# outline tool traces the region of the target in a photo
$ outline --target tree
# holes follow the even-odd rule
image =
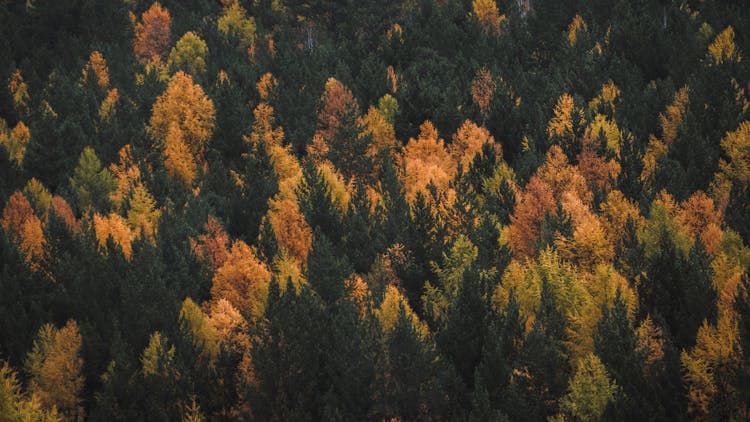
[[[497,84],[489,70],[485,68],[480,68],[477,72],[475,77],[472,81],[471,90],[472,98],[474,102],[479,108],[483,119],[486,120],[490,113],[490,105],[497,88]],[[494,0],[475,0],[473,3],[475,10],[479,4],[491,3],[491,6],[494,6]],[[490,28],[484,25],[486,31],[492,30],[493,22],[489,22]],[[495,15],[497,12],[496,5],[495,7]]]
[[[156,207],[156,203],[153,197],[143,185],[139,184],[133,189],[132,194],[129,200],[129,209],[127,215],[128,223],[135,237],[142,235],[153,243],[157,234],[158,220],[161,212]]]
[[[322,396],[328,387],[325,383],[326,378],[322,376],[325,348],[322,340],[326,338],[323,322],[325,318],[325,308],[318,295],[314,294],[310,286],[303,286],[298,293],[291,283],[282,294],[275,278],[269,288],[268,302],[264,316],[259,322],[253,336],[252,357],[256,382],[252,384],[249,397],[254,416],[267,420],[318,419],[322,417]]]
[[[452,362],[467,391],[474,386],[474,380],[475,371],[482,358],[482,351],[484,346],[487,311],[487,302],[483,294],[481,275],[476,268],[467,268],[463,274],[463,280],[456,295],[448,309],[445,326],[438,334],[437,338],[440,349]],[[460,401],[465,404],[469,401],[465,399]]]
[[[255,20],[252,16],[247,17],[245,9],[240,6],[239,2],[232,1],[230,5],[224,8],[222,15],[217,21],[217,27],[225,36],[235,38],[239,41],[241,47],[249,52],[252,47],[255,40],[256,27]]]
[[[108,239],[112,237],[113,243],[120,248],[125,258],[129,260],[132,255],[132,242],[134,238],[133,234],[125,219],[118,214],[114,213],[104,216],[100,214],[96,213],[93,217],[95,236],[98,242],[100,248],[106,249],[108,246]]]
[[[345,289],[344,280],[348,278],[353,270],[346,256],[342,256],[337,253],[332,243],[320,229],[316,228],[313,235],[312,247],[308,258],[307,269],[305,276],[310,284],[321,298],[325,304],[330,305],[334,303],[343,297],[345,293]]]
[[[213,300],[217,301],[222,298],[226,299],[234,306],[249,320],[254,320],[262,316],[265,305],[265,300],[268,294],[268,287],[271,280],[271,274],[266,265],[257,259],[255,249],[250,247],[241,240],[236,240],[233,244],[229,255],[221,267],[217,270],[212,282],[211,293]]]
[[[103,168],[101,163],[93,149],[90,147],[85,147],[80,155],[77,166],[74,171],[73,176],[69,179],[71,187],[76,196],[78,208],[82,211],[95,210],[99,210],[106,211],[109,204],[109,194],[116,189],[116,185],[111,173],[107,168]]]
[[[611,381],[605,367],[595,354],[591,354],[579,362],[577,369],[569,384],[569,392],[562,400],[561,408],[575,420],[588,421],[594,421],[601,420],[608,405],[614,400],[617,389],[617,384]]]
[[[134,52],[137,59],[142,63],[152,62],[161,58],[166,51],[166,47],[170,37],[170,32],[171,18],[168,10],[163,8],[160,3],[154,2],[149,9],[142,14],[141,19],[135,26]]]
[[[190,30],[180,38],[170,52],[168,59],[168,66],[173,70],[182,70],[191,75],[198,77],[204,75],[206,71],[206,65],[208,50],[206,43],[199,36]]]
[[[510,418],[537,420],[556,414],[559,409],[560,399],[563,395],[567,386],[570,366],[565,348],[567,320],[558,308],[558,304],[549,282],[545,278],[542,282],[541,300],[531,330],[526,336],[517,361],[511,383],[506,406]]]
[[[496,4],[494,0],[472,0],[472,7],[475,15],[485,33],[497,36],[500,32],[500,26],[505,20],[505,15],[500,15]]]
[[[23,121],[19,121],[10,133],[9,137],[5,142],[5,147],[8,152],[9,157],[14,161],[16,165],[20,167],[23,163],[27,146],[31,138],[30,130],[24,123]]]
[[[165,143],[165,154],[167,159],[174,161],[174,169],[184,165],[188,170],[195,167],[189,163],[188,157],[196,163],[201,163],[205,150],[207,141],[211,138],[215,120],[215,111],[213,101],[206,96],[200,85],[193,83],[193,77],[179,70],[172,76],[166,89],[163,94],[159,96],[154,104],[152,115],[149,122],[149,129],[154,138]],[[180,174],[189,174],[189,172],[176,172]],[[178,139],[183,142],[184,146],[180,145]]]
[[[387,356],[387,364],[380,375],[383,395],[382,404],[386,416],[410,420],[433,417],[448,416],[450,403],[445,400],[452,374],[444,361],[440,358],[430,337],[422,337],[403,307],[400,307],[399,313],[392,331],[386,338]]]
[[[318,113],[318,122],[314,140],[309,149],[313,156],[318,160],[327,159],[331,161],[336,168],[340,170],[347,181],[354,176],[363,177],[371,173],[371,165],[367,154],[370,147],[371,137],[360,123],[360,111],[359,106],[351,91],[334,78],[329,78],[326,83],[324,93],[320,101],[322,105]]]
[[[717,184],[730,183],[726,216],[727,222],[741,234],[746,242],[750,239],[750,220],[748,220],[748,203],[750,203],[750,121],[741,122],[737,130],[728,133],[720,142],[726,156],[719,161],[720,172],[717,176]]]
[[[46,324],[40,329],[31,351],[27,357],[25,367],[31,379],[30,384],[30,390],[39,395],[40,402],[45,409],[52,409],[56,407],[67,420],[79,420],[83,418],[84,414],[81,398],[84,380],[81,374],[84,360],[80,357],[82,339],[75,321],[69,320],[64,327],[59,329],[50,324]]]
[[[107,63],[100,51],[93,51],[90,55],[88,60],[82,71],[82,78],[84,82],[88,82],[90,78],[99,87],[105,89],[109,87],[110,78]]]
[[[417,139],[412,138],[402,150],[401,159],[403,167],[402,182],[406,192],[406,198],[412,204],[418,191],[428,194],[427,188],[430,183],[434,184],[440,192],[447,192],[449,183],[456,174],[456,163],[445,148],[443,140],[438,138],[437,131],[430,121],[425,121],[420,127],[420,133]]]

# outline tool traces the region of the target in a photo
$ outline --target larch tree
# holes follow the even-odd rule
[[[469,120],[466,120],[454,135],[449,150],[454,160],[462,166],[464,171],[468,170],[470,163],[472,163],[476,154],[483,154],[483,145],[489,144],[496,149],[496,156],[501,147],[495,144],[495,140],[486,128],[478,126]]]
[[[154,138],[164,143],[165,166],[170,173],[189,186],[195,175],[197,164],[202,162],[207,142],[211,137],[215,121],[215,111],[213,101],[207,97],[200,85],[193,83],[193,77],[179,70],[172,77],[164,93],[158,97],[153,107],[153,112],[149,122],[149,129]]]
[[[81,356],[81,344],[82,340],[77,323],[71,319],[64,327],[59,329],[50,324],[44,325],[40,330],[31,351],[27,357],[25,364],[26,369],[30,376],[30,390],[38,395],[44,408],[49,409],[55,407],[68,420],[81,420],[84,416],[81,395],[83,389],[84,379],[81,373],[83,366],[83,360]]]
[[[492,35],[499,35],[501,25],[505,20],[505,15],[500,15],[495,0],[472,0],[472,7],[475,15],[480,25],[485,32],[486,33]]]
[[[318,162],[326,159],[331,161],[334,166],[341,171],[347,181],[354,176],[363,177],[371,171],[367,153],[370,146],[371,138],[362,128],[359,106],[351,91],[335,78],[329,78],[326,83],[324,93],[321,99],[321,107],[318,113],[318,122],[314,140],[309,150]]]
[[[263,315],[271,274],[266,265],[256,257],[256,250],[238,239],[232,245],[230,253],[223,265],[216,271],[211,289],[211,297],[216,301],[222,298],[226,299],[234,306],[249,320],[255,320]]]
[[[497,90],[497,83],[489,70],[483,67],[478,70],[471,84],[471,92],[473,101],[477,105],[484,120],[488,118],[490,111],[490,105],[496,90]],[[487,0],[479,0],[474,2],[475,5],[478,1],[485,2]],[[494,4],[493,0],[488,1]]]
[[[99,88],[107,89],[110,83],[109,70],[104,56],[98,51],[94,51],[90,54],[89,59],[82,70],[82,78],[83,82],[93,81]]]
[[[196,77],[204,75],[206,71],[207,62],[208,48],[205,41],[200,38],[196,33],[189,31],[180,38],[170,52],[167,63],[170,69],[175,70],[181,70]]]
[[[113,175],[116,185],[116,189],[111,192],[109,198],[116,209],[120,209],[126,199],[130,194],[132,189],[139,183],[141,176],[140,168],[134,161],[131,144],[127,144],[118,151],[118,162],[110,165],[110,170]]]
[[[141,19],[135,26],[134,52],[137,59],[142,63],[146,63],[158,60],[165,54],[167,45],[170,37],[171,18],[168,10],[162,7],[160,3],[154,2],[149,9],[142,14]]]
[[[256,25],[253,16],[248,17],[246,10],[242,7],[238,1],[232,1],[229,5],[224,7],[222,14],[217,21],[217,27],[225,36],[234,38],[238,40],[241,48],[246,49],[249,55],[254,43],[256,35]]]
[[[127,213],[127,221],[135,237],[142,236],[146,238],[153,243],[157,234],[158,222],[161,211],[156,208],[156,202],[153,197],[142,184],[138,184],[133,190],[129,200],[129,209]]]
[[[407,200],[413,203],[418,191],[427,194],[428,185],[434,184],[440,192],[448,192],[451,179],[456,175],[456,163],[446,148],[442,139],[438,138],[438,132],[430,121],[425,121],[420,127],[420,133],[417,139],[411,138],[402,151],[401,158],[403,167],[402,182],[404,187]]]
[[[79,158],[78,165],[75,169],[73,175],[70,179],[70,184],[77,199],[78,208],[83,211],[92,209],[97,210],[101,210],[106,209],[109,202],[109,195],[116,187],[115,182],[110,172],[107,168],[103,168],[101,163],[94,150],[90,147],[85,147]]]
[[[120,247],[125,258],[129,260],[132,255],[132,242],[134,238],[133,234],[125,219],[118,214],[113,212],[106,216],[98,214],[94,214],[93,219],[95,234],[97,240],[100,248],[106,248],[108,240],[111,237],[115,245]]]
[[[580,362],[576,371],[570,381],[568,394],[562,399],[562,409],[575,420],[588,421],[598,421],[602,418],[608,405],[614,401],[617,390],[617,384],[610,379],[606,369],[599,358],[594,354],[590,354]]]
[[[78,221],[71,207],[65,199],[58,195],[54,195],[52,199],[51,207],[50,208],[52,213],[63,220],[70,231],[74,233],[79,231],[81,227],[80,221]]]
[[[219,269],[229,257],[229,252],[230,240],[228,235],[218,219],[211,215],[209,215],[201,233],[196,239],[191,239],[191,248],[198,256],[208,261],[214,271]]]
[[[8,152],[9,157],[20,167],[23,163],[24,155],[25,157],[26,148],[31,138],[30,130],[23,121],[19,121],[13,129],[11,130],[9,138],[5,142],[5,147]]]
[[[19,250],[24,257],[26,262],[31,265],[33,269],[37,268],[38,261],[43,256],[44,250],[45,239],[41,220],[35,215],[30,203],[20,191],[16,191],[10,198],[4,209],[0,223],[10,238],[17,243]]]

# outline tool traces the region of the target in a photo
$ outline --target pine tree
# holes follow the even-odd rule
[[[485,327],[487,315],[487,302],[483,294],[479,271],[473,268],[467,268],[463,275],[463,281],[447,312],[445,328],[438,333],[437,340],[441,350],[453,363],[467,390],[473,389],[475,371],[481,360],[485,337]],[[460,402],[468,403],[468,399]]]
[[[324,303],[330,305],[341,299],[345,294],[345,287],[344,280],[349,277],[353,270],[346,256],[339,255],[333,245],[327,237],[321,230],[316,228],[313,237],[313,245],[308,260],[307,269],[305,276],[308,281],[322,299]]]

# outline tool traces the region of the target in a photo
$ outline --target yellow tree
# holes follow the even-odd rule
[[[497,84],[493,78],[489,70],[483,67],[478,70],[474,79],[472,80],[471,89],[472,98],[474,102],[479,108],[483,118],[486,119],[489,115],[491,101],[497,88]]]
[[[474,13],[484,31],[489,34],[494,35],[498,35],[500,32],[500,25],[505,19],[505,15],[500,15],[495,0],[473,0],[472,5]]]
[[[51,209],[52,213],[63,220],[68,228],[72,232],[77,232],[81,229],[81,224],[76,218],[71,207],[65,199],[55,194],[52,199]]]
[[[455,161],[463,166],[464,171],[467,170],[474,157],[478,153],[482,154],[482,148],[484,144],[489,144],[496,148],[498,155],[498,159],[501,155],[500,144],[495,144],[495,140],[486,128],[478,126],[469,120],[466,120],[454,135],[449,150]]]
[[[74,320],[70,320],[63,328],[59,329],[50,324],[46,324],[41,328],[35,341],[32,350],[27,357],[25,364],[26,369],[30,376],[30,390],[39,396],[42,406],[47,409],[57,408],[67,420],[83,420],[84,412],[80,395],[82,391],[84,380],[81,372],[83,365],[83,360],[80,355],[82,341],[77,324]]]
[[[683,123],[689,102],[689,94],[688,87],[684,86],[675,94],[673,103],[668,106],[665,112],[660,114],[659,118],[662,131],[662,135],[661,139],[657,138],[653,135],[650,136],[648,145],[646,151],[643,156],[643,168],[640,179],[650,187],[652,185],[658,160],[665,154],[666,154],[671,143],[676,139],[678,130]]]
[[[128,143],[118,151],[118,162],[110,164],[110,170],[114,177],[116,185],[116,189],[110,193],[109,197],[111,201],[117,209],[121,208],[126,198],[130,195],[131,191],[137,184],[140,180],[141,175],[139,167],[135,164],[132,154],[132,147]]]
[[[11,131],[10,136],[5,142],[5,146],[8,152],[9,157],[19,166],[22,165],[28,143],[29,143],[31,134],[29,128],[20,120]]]
[[[87,82],[91,79],[101,88],[109,88],[109,72],[107,63],[102,54],[98,51],[93,51],[90,56],[88,61],[82,70],[82,81]]]
[[[219,221],[213,216],[209,215],[206,223],[203,228],[203,233],[199,235],[196,239],[191,239],[191,248],[198,256],[208,261],[214,271],[221,267],[229,256],[229,244],[230,240],[228,235]]]
[[[162,7],[160,3],[154,2],[149,9],[142,14],[141,21],[135,25],[134,53],[137,59],[143,64],[160,59],[166,51],[167,43],[169,42],[170,34],[171,18],[168,10]]]
[[[21,191],[16,191],[10,198],[4,209],[0,224],[12,240],[17,243],[19,250],[27,262],[34,270],[39,260],[43,255],[45,242],[41,220],[35,215],[30,203]]]
[[[308,255],[312,245],[312,231],[300,209],[296,200],[289,198],[276,198],[269,201],[269,210],[267,217],[273,229],[279,248],[287,253],[291,256],[301,265],[306,265]]]
[[[217,271],[213,279],[211,294],[214,301],[224,298],[230,302],[249,320],[254,320],[262,315],[265,307],[265,303],[271,278],[271,274],[266,265],[257,258],[255,250],[239,240],[233,243],[230,254],[224,263]]]
[[[215,120],[215,110],[212,100],[207,97],[200,85],[194,84],[191,76],[180,71],[172,76],[164,93],[158,97],[153,107],[152,115],[149,124],[149,129],[154,138],[164,143],[165,164],[169,172],[183,181],[186,185],[190,185],[195,175],[196,163],[202,162],[206,142],[211,138]]]
[[[708,47],[708,56],[715,65],[720,65],[725,62],[739,62],[742,58],[742,53],[737,47],[734,41],[735,36],[733,26],[729,26],[721,32]]]
[[[413,202],[418,191],[426,193],[427,187],[431,182],[436,186],[439,192],[448,192],[449,184],[456,174],[457,168],[456,163],[445,147],[443,140],[438,138],[437,131],[431,122],[425,121],[420,127],[420,133],[417,139],[411,138],[402,151],[401,158],[403,167],[402,182],[406,192],[406,196],[409,202]]]
[[[134,237],[125,219],[116,213],[111,213],[107,216],[103,216],[97,213],[93,217],[95,235],[101,248],[106,248],[108,239],[111,237],[116,245],[120,247],[126,259],[130,260],[132,253],[132,241]]]
[[[142,184],[138,184],[133,190],[129,202],[130,208],[127,214],[127,221],[135,237],[142,235],[154,243],[157,232],[158,221],[161,211],[157,209],[155,200]]]

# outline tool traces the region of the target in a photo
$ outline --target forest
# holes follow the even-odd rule
[[[742,0],[111,0],[0,0],[0,421],[733,421],[750,420],[750,7]]]

